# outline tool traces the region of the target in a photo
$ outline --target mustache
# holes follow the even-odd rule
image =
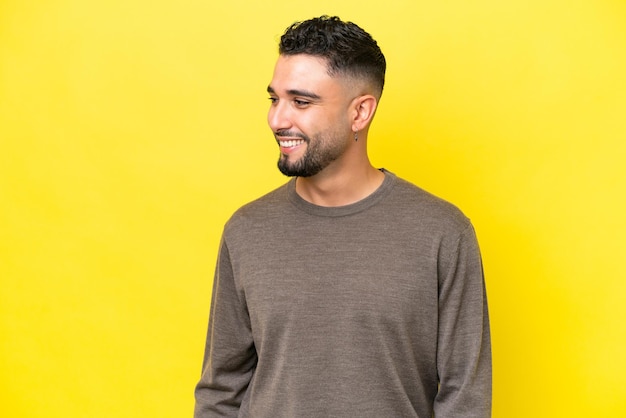
[[[303,141],[309,142],[309,138],[305,135],[299,132],[291,131],[286,129],[282,129],[274,132],[274,135],[277,139],[281,137],[295,138],[299,138],[305,140]]]

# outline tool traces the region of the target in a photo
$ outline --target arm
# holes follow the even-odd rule
[[[492,370],[489,321],[486,296],[481,259],[474,231],[469,224],[455,242],[451,242],[443,247],[440,254],[439,303],[439,319],[437,365],[440,387],[434,403],[435,417],[452,418],[487,418],[491,416],[491,374]]]
[[[214,280],[210,316],[201,378],[195,389],[195,405],[194,418],[222,417],[236,417],[256,365],[256,353],[253,342],[249,318],[243,295],[238,293],[235,284],[233,271],[227,246],[222,240]]]

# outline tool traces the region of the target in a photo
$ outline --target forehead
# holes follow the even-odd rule
[[[275,66],[272,80],[270,86],[276,93],[292,90],[307,89],[322,95],[326,89],[335,89],[340,87],[341,83],[339,77],[331,77],[328,73],[326,61],[322,58],[304,54],[296,55],[280,55]]]

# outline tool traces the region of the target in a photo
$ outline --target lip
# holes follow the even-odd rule
[[[279,146],[281,153],[286,154],[290,154],[296,151],[307,143],[301,138],[277,137],[277,142]]]

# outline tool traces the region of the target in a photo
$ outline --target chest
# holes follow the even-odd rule
[[[410,328],[432,329],[436,327],[437,291],[437,244],[413,229],[391,231],[383,223],[365,228],[359,225],[335,227],[331,224],[294,228],[278,229],[247,241],[239,247],[233,265],[235,280],[248,308],[253,330],[262,335],[278,335],[294,329],[308,330],[309,334],[352,333],[362,330],[383,329],[401,333]]]

